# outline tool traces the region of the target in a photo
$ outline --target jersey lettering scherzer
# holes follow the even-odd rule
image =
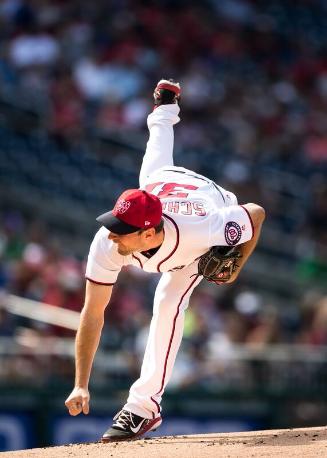
[[[168,166],[159,169],[148,177],[143,188],[159,197],[162,203],[164,224],[164,242],[158,250],[150,259],[138,252],[125,256],[120,255],[115,244],[108,237],[109,231],[103,227],[97,233],[91,246],[87,266],[86,277],[92,281],[103,284],[115,284],[119,272],[123,266],[132,265],[142,268],[145,272],[169,272],[182,269],[193,262],[215,245],[224,246],[239,245],[253,238],[253,228],[250,216],[245,208],[237,204],[236,196],[231,192],[227,191],[209,179],[185,168],[172,166]]]

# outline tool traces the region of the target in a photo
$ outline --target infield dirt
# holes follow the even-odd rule
[[[251,432],[182,436],[165,436],[156,438],[136,440],[137,441],[105,444],[100,443],[78,444],[72,444],[64,446],[44,448],[2,453],[3,458],[72,458],[76,457],[83,458],[106,458],[110,457],[121,458],[147,458],[151,457],[160,458],[223,458],[290,457],[304,458],[309,457],[327,457],[327,427],[318,427],[314,428],[256,431]]]

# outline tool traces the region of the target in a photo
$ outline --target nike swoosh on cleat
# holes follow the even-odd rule
[[[147,420],[145,418],[144,420],[140,422],[140,423],[137,427],[133,428],[134,427],[130,426],[131,431],[136,434],[139,432],[143,425]]]

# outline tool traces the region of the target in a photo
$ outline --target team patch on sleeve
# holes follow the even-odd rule
[[[247,211],[242,206],[236,205],[220,208],[213,214],[213,218],[211,219],[209,243],[213,246],[235,246],[249,241],[253,236],[253,231],[251,221]]]
[[[225,227],[225,231],[224,231],[226,243],[229,245],[233,245],[237,244],[240,240],[242,236],[242,232],[241,228],[238,223],[234,221],[230,221],[226,223]]]

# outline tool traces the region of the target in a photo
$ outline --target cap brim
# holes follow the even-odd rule
[[[110,231],[116,234],[123,235],[136,232],[142,229],[128,224],[120,220],[110,211],[103,214],[97,217],[96,220]]]

